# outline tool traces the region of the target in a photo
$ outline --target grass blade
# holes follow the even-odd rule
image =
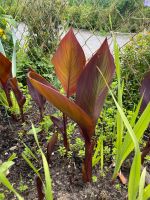
[[[38,171],[34,166],[30,160],[28,159],[24,153],[22,153],[22,156],[24,159],[32,169],[39,177],[40,179],[40,175]]]
[[[143,200],[143,196],[145,183],[146,169],[147,168],[144,168],[141,175],[139,187],[139,195],[138,200]]]
[[[118,103],[121,108],[122,108],[122,97],[123,89],[121,85],[121,66],[119,56],[119,47],[117,43],[115,36],[113,40],[114,42],[114,58],[116,69],[117,78],[118,84]],[[117,110],[117,141],[116,146],[117,150],[117,154],[120,153],[120,149],[122,144],[123,130],[123,121],[119,112],[119,110]]]
[[[114,169],[113,179],[115,178],[123,162],[126,158],[131,152],[134,148],[134,144],[130,136],[131,135],[127,133],[124,139],[124,141],[122,145],[122,147],[119,154],[118,155],[116,162],[115,171]],[[150,114],[150,102],[140,117],[138,121],[134,127],[133,130],[135,134],[138,141],[140,140],[149,124],[150,120],[150,118],[148,117]]]
[[[140,177],[141,161],[141,155],[140,151],[136,153],[134,157],[130,172],[128,187],[128,200],[136,200],[137,195],[139,186]]]
[[[8,161],[3,163],[0,165],[0,173],[6,173],[7,170],[13,165],[14,165],[14,162],[12,161]]]
[[[148,200],[150,197],[150,185],[149,185],[144,189],[143,196],[143,200]]]
[[[134,127],[138,114],[142,103],[143,97],[142,97],[139,102],[134,113],[133,113],[130,123],[132,127]]]
[[[53,200],[52,189],[52,183],[50,173],[49,167],[45,156],[41,150],[41,152],[43,163],[45,178],[45,185],[46,183],[45,188],[45,192],[46,200]]]
[[[30,155],[37,161],[38,161],[38,159],[30,149],[24,142],[23,144],[27,150]]]
[[[0,173],[0,183],[1,183],[11,191],[17,196],[18,200],[24,200],[24,198],[19,195],[13,187],[9,181],[3,173]]]
[[[44,188],[46,199],[47,200],[53,200],[52,190],[51,179],[49,167],[48,163],[44,154],[41,148],[40,147],[38,140],[37,134],[35,128],[33,124],[32,123],[32,127],[35,140],[38,146],[42,157],[44,170],[45,178],[45,183]]]

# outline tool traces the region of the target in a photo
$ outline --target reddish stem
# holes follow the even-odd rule
[[[68,150],[70,149],[68,140],[67,135],[67,117],[63,112],[63,123],[64,129],[63,138],[64,146],[66,149],[66,151],[70,151]],[[69,88],[68,86],[66,97],[69,99]]]
[[[24,116],[23,109],[24,108],[20,107],[20,113],[22,121],[23,122],[25,122]]]
[[[67,125],[66,127],[67,122],[67,118],[65,114],[63,112],[63,123],[64,129],[63,138],[64,146],[68,152],[69,149],[69,144],[67,136]]]
[[[92,158],[94,146],[94,142],[92,141],[88,142],[90,141],[85,141],[85,159],[83,163],[82,171],[83,179],[84,182],[91,182],[92,180]]]

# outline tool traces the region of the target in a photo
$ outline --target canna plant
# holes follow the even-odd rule
[[[14,94],[18,103],[20,110],[22,121],[24,121],[23,110],[23,106],[26,100],[25,101],[25,96],[23,94],[20,90],[18,85],[17,78],[12,75],[12,64],[10,60],[1,53],[0,54],[0,86],[4,91],[6,95],[9,106],[10,107],[12,107],[11,92],[12,90]]]
[[[27,77],[27,83],[29,92],[32,98],[35,102],[37,105],[39,109],[40,114],[40,118],[42,121],[43,116],[44,108],[46,101],[46,99],[35,89],[34,88],[31,83],[29,79]],[[32,71],[33,72],[35,71],[31,69],[29,69],[28,72]]]
[[[11,32],[13,44],[12,63],[6,56],[6,55],[1,39],[0,42],[0,85],[4,91],[6,95],[7,100],[10,108],[11,107],[14,106],[13,105],[11,97],[11,92],[12,90],[17,101],[19,107],[22,120],[23,121],[24,121],[23,110],[23,106],[26,100],[25,97],[19,88],[18,83],[16,76],[16,49],[17,39],[14,30],[15,27],[16,29],[17,23],[11,16],[7,15],[2,15],[1,18],[7,24],[9,31],[10,32]]]
[[[150,101],[150,71],[148,71],[144,76],[144,77],[141,84],[140,92],[141,96],[143,96],[141,108],[141,112],[143,112]]]
[[[52,64],[53,62],[55,68],[56,74],[60,81],[66,93],[66,96],[62,94],[56,89],[40,75],[35,72],[31,71],[28,74],[28,78],[35,90],[36,90],[42,95],[51,103],[57,108],[64,113],[65,117],[69,117],[76,122],[79,126],[81,135],[82,135],[85,141],[85,158],[83,162],[82,172],[83,174],[83,180],[86,182],[90,182],[92,178],[92,160],[93,150],[95,142],[94,135],[95,137],[95,129],[96,123],[103,106],[108,90],[105,82],[98,70],[100,70],[109,86],[111,84],[115,69],[114,61],[109,49],[108,43],[106,38],[101,46],[88,62],[85,65],[85,56],[83,51],[74,34],[71,28],[60,43],[58,48],[52,59]],[[76,98],[73,102],[69,97],[73,95],[76,92]]]
[[[143,81],[142,79],[140,91],[141,96],[143,96],[142,103],[140,109],[140,110],[142,113],[150,102],[150,71],[148,71],[144,76]],[[150,136],[149,139],[147,142],[147,143],[142,152],[142,165],[144,161],[144,159],[146,156],[150,151]],[[149,123],[149,127],[150,129],[150,125]]]

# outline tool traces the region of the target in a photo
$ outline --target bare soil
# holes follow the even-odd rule
[[[52,178],[54,199],[57,200],[102,200],[121,200],[126,199],[127,195],[127,191],[126,186],[123,186],[118,179],[112,184],[111,180],[113,172],[113,168],[109,164],[107,165],[104,172],[106,174],[103,176],[100,175],[100,171],[98,165],[93,171],[93,175],[98,177],[96,183],[90,183],[86,184],[82,182],[81,166],[82,162],[79,158],[74,155],[72,158],[61,157],[57,150],[58,148],[58,143],[51,158],[50,170]],[[25,115],[26,123],[22,124],[21,120],[17,121],[6,115],[2,106],[0,109],[0,161],[2,162],[7,160],[13,153],[17,153],[17,158],[15,159],[15,163],[11,168],[7,177],[20,194],[24,197],[25,200],[34,200],[38,199],[36,187],[35,182],[35,175],[31,168],[28,165],[21,155],[24,149],[23,142],[32,149],[33,153],[37,151],[37,148],[33,136],[26,133],[31,129],[31,120],[35,125],[39,123],[39,115],[38,110],[34,105],[32,109]],[[13,194],[0,184],[0,193],[5,192],[5,199],[10,200],[16,199]],[[45,152],[47,143],[45,132],[38,133],[40,143]],[[39,167],[42,166],[41,160],[39,154],[39,161],[38,163],[34,161],[35,166]],[[24,191],[20,191],[21,185],[26,185],[27,189]],[[50,114],[53,110],[49,107]]]

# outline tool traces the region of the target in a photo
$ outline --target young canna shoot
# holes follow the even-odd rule
[[[101,46],[88,62],[85,65],[85,57],[82,49],[76,39],[72,29],[71,28],[66,35],[62,40],[52,60],[53,64],[54,64],[56,73],[62,84],[66,93],[66,96],[63,95],[49,83],[41,76],[35,72],[31,71],[28,74],[28,78],[35,89],[57,108],[73,120],[78,124],[80,128],[80,132],[83,137],[85,141],[85,158],[83,164],[83,181],[88,182],[92,180],[92,160],[93,150],[95,142],[94,140],[95,130],[96,123],[103,106],[108,90],[108,88],[102,76],[99,72],[98,69],[100,70],[108,84],[110,87],[115,70],[115,66],[114,61],[109,49],[108,43],[106,38]],[[68,98],[74,93],[76,93],[76,98],[75,102],[74,102]]]

